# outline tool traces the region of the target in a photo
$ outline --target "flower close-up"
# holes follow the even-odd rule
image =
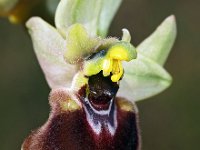
[[[122,37],[117,37],[109,36],[109,31],[111,23],[123,0],[63,0],[54,2],[50,0],[40,1],[39,0],[29,3],[25,0],[11,0],[13,1],[2,0],[0,3],[0,15],[8,17],[11,22],[16,23],[25,23],[32,41],[35,54],[51,91],[49,95],[50,112],[49,117],[43,125],[30,133],[30,134],[24,141],[22,145],[22,150],[84,150],[141,150],[142,146],[142,140],[139,113],[136,102],[149,98],[160,93],[169,87],[172,82],[172,77],[163,67],[173,46],[177,33],[175,16],[171,15],[164,20],[151,35],[137,45],[133,44],[132,34],[126,27],[121,29]],[[55,14],[55,25],[47,19],[40,16],[35,16],[33,9],[38,9],[40,5],[46,8],[52,8],[51,14],[55,11],[54,9],[59,1]],[[34,16],[29,19],[30,16]]]
[[[122,38],[111,37],[107,37],[107,32],[110,24],[122,0],[102,0],[82,1],[62,0],[59,4],[55,16],[55,23],[56,27],[54,27],[39,17],[34,17],[28,20],[26,24],[32,39],[35,52],[48,84],[51,89],[49,100],[51,107],[49,118],[45,124],[33,132],[27,137],[22,146],[22,150],[65,150],[69,149],[74,150],[81,149],[90,150],[111,150],[109,149],[137,150],[141,150],[141,141],[138,112],[135,102],[155,95],[161,92],[170,86],[172,79],[168,72],[162,67],[165,62],[174,42],[176,35],[176,25],[174,16],[169,17],[146,39],[136,47],[131,44],[131,35],[127,29],[122,29]]]
[[[0,128],[0,150],[127,150],[199,150],[200,128],[199,110],[200,60],[200,46],[199,42],[200,28],[199,11],[200,1],[174,0],[91,0],[0,0],[0,108],[1,119]]]

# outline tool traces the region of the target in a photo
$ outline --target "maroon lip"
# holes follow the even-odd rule
[[[115,96],[119,87],[117,83],[113,83],[110,79],[110,77],[103,77],[101,73],[96,75],[89,78],[89,83],[81,88],[76,95],[82,104],[82,106],[72,111],[68,110],[63,110],[63,102],[66,102],[66,99],[73,100],[70,91],[62,90],[59,89],[51,94],[50,101],[51,106],[52,110],[49,117],[48,121],[40,128],[34,132],[27,138],[22,146],[24,150],[56,150],[54,149],[63,150],[119,150],[138,150],[140,143],[140,136],[139,138],[137,115],[135,111],[131,111],[124,109],[123,105],[126,103],[120,103],[120,101],[126,101],[121,98],[115,98]],[[89,94],[87,92],[89,87]]]
[[[88,98],[90,102],[91,105],[97,110],[107,110],[109,108],[111,100],[110,101],[110,97],[103,96],[105,97],[102,99],[98,98],[100,99],[97,99],[93,97],[90,95],[89,94]]]

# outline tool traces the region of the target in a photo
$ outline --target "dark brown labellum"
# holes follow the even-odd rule
[[[46,123],[40,128],[32,133],[25,141],[23,145],[23,150],[140,150],[140,142],[137,111],[137,107],[126,100],[122,98],[115,98],[118,88],[118,83],[112,83],[109,78],[105,78],[99,74],[89,78],[89,83],[81,88],[76,94],[72,93],[65,89],[58,89],[51,92],[50,101],[52,109],[50,116]],[[81,106],[73,102],[75,101],[74,96],[81,102]],[[89,87],[89,94],[87,92]]]

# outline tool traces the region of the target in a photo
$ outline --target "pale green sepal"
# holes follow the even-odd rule
[[[50,87],[50,88],[65,87],[70,87],[71,83],[71,82],[76,71],[76,68],[72,65],[66,63],[63,56],[66,48],[66,44],[64,39],[63,38],[54,27],[42,20],[42,19],[38,17],[34,17],[30,19],[29,20],[26,24],[29,30],[29,32],[32,38],[34,49],[41,67],[45,75],[47,81]]]
[[[65,36],[65,31],[66,33],[67,28],[73,24],[78,23],[83,24],[85,28],[89,31],[91,36],[100,36],[105,37],[110,24],[121,2],[121,0],[61,0],[59,4],[56,12],[55,21],[56,26],[63,36]]]
[[[131,101],[136,101],[145,99],[153,96],[161,92],[167,88],[171,84],[172,80],[171,76],[158,64],[151,60],[146,57],[145,57],[140,54],[139,53],[137,59],[127,63],[126,62],[123,64],[124,68],[124,77],[123,77],[121,82],[120,83],[120,87],[117,96],[121,96],[126,98],[130,100]]]
[[[64,34],[69,26],[73,25],[71,24],[79,23],[83,24],[85,28],[89,31],[92,36],[96,36],[97,32],[97,26],[98,18],[101,6],[101,0],[61,0],[57,8],[56,14],[55,17],[55,24],[59,31]]]
[[[176,25],[175,17],[173,16],[174,15],[170,16],[166,19],[163,22],[154,32],[153,34],[152,34],[140,44],[137,48],[138,52],[151,59],[161,65],[164,65],[165,62],[172,47],[174,43],[176,36],[177,32]]]
[[[80,24],[75,24],[68,28],[68,29],[66,37],[66,50],[64,54],[64,57],[67,62],[73,64],[75,64],[81,61],[90,54],[94,53],[98,44],[100,39],[96,38],[94,38],[90,37],[85,28]]]

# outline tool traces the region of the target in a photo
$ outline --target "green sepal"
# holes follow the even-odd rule
[[[177,33],[175,17],[172,15],[163,21],[163,23],[146,39],[136,48],[138,53],[137,59],[133,60],[129,63],[124,63],[124,76],[120,84],[118,95],[126,98],[132,101],[136,101],[145,99],[153,96],[163,91],[170,86],[172,82],[172,78],[168,72],[162,67],[164,64],[174,43]]]
[[[65,87],[70,87],[73,77],[77,71],[76,66],[66,63],[63,56],[66,49],[66,43],[65,41],[58,31],[52,26],[40,18],[38,17],[31,17],[26,24],[27,27],[32,39],[34,50],[36,54],[38,60],[43,71],[50,88]]]
[[[172,79],[168,72],[164,69],[161,66],[150,59],[140,54],[139,53],[137,59],[133,60],[132,61],[127,63],[125,62],[123,63],[124,71],[124,75],[122,80],[120,83],[120,87],[118,92],[118,96],[121,96],[126,98],[131,101],[136,101],[145,99],[153,96],[161,92],[171,85]]]
[[[97,36],[106,37],[108,29],[113,18],[116,12],[120,5],[122,0],[61,0],[59,4],[56,12],[55,21],[56,26],[60,32],[64,35],[68,27],[76,23],[80,23],[84,25],[88,32],[89,31],[92,36]]]
[[[156,62],[161,65],[165,65],[164,64],[171,50],[175,40],[177,32],[176,25],[175,17],[172,15],[165,19],[161,25],[146,39],[137,47],[138,53],[140,53]]]

